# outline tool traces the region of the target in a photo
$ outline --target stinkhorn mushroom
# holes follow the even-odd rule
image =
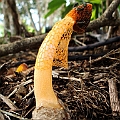
[[[36,103],[36,107],[34,111],[33,112],[33,119],[46,120],[60,120],[67,119],[67,118],[63,105],[62,106],[54,92],[52,85],[52,68],[53,64],[55,66],[63,67],[67,68],[68,66],[68,46],[71,36],[72,32],[75,31],[80,33],[84,33],[87,26],[90,20],[92,8],[92,5],[88,3],[85,4],[73,6],[75,7],[61,20],[54,25],[52,29],[47,35],[40,47],[38,52],[35,65],[34,78],[34,91]]]

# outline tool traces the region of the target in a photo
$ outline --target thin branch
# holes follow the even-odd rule
[[[120,0],[113,0],[111,4],[109,6],[105,11],[103,15],[104,17],[110,19],[108,18],[112,17],[113,12],[115,11],[120,4]]]
[[[26,50],[27,49],[25,48],[30,49],[34,47],[37,48],[37,44],[38,46],[39,47],[46,35],[45,33],[44,35],[40,35],[35,37],[28,38],[18,41],[17,41],[13,43],[2,45],[0,47],[0,56],[4,56],[11,53],[16,53],[22,50]],[[69,47],[69,52],[81,52],[85,50],[91,50],[97,47],[100,47],[101,46],[110,44],[114,42],[118,42],[120,40],[120,36],[112,38],[111,38],[105,41],[102,41],[87,45],[87,46],[71,47]],[[76,56],[75,58],[73,57],[74,58],[69,57],[70,60],[77,59],[81,58],[81,56]],[[93,59],[95,57],[96,59],[96,56],[99,57],[97,56],[101,56],[101,55],[95,55],[94,57],[93,55]],[[89,58],[87,57],[92,56],[90,55],[88,56],[83,57],[83,59],[85,58]]]
[[[17,106],[8,98],[4,96],[1,94],[0,95],[0,99],[2,99],[4,103],[5,103],[13,110],[18,110]]]
[[[101,27],[108,26],[116,26],[120,25],[120,19],[112,19],[114,18],[107,20],[109,19],[104,19],[101,17],[95,20],[91,21],[86,30],[86,32],[92,32],[90,31],[95,30]]]
[[[36,32],[38,32],[34,22],[32,16],[32,15],[28,7],[29,5],[29,4],[26,0],[26,5],[23,6],[25,7],[27,14],[28,12],[28,15],[31,21],[32,25]]]
[[[11,54],[15,53],[19,52],[19,51],[33,48],[36,48],[37,44],[38,46],[39,47],[46,35],[47,34],[42,34],[44,35],[35,36],[37,37],[26,38],[22,40],[16,41],[12,43],[1,45],[0,46],[0,56],[4,56],[13,53]]]
[[[116,36],[118,37],[111,38],[107,40],[98,42],[84,46],[74,47],[69,47],[69,52],[81,52],[85,50],[91,50],[97,47],[99,47],[105,45],[111,44],[111,43],[120,41],[120,36]]]
[[[6,114],[15,118],[17,118],[21,120],[28,120],[30,119],[24,118],[22,117],[12,113],[5,111],[0,109],[0,112]]]
[[[120,0],[113,0],[111,4],[110,5],[100,17],[95,20],[91,21],[86,30],[87,32],[97,29],[101,27],[108,26],[115,26],[120,25],[120,19],[118,19],[112,18],[112,15],[115,10],[116,10],[120,3]]]

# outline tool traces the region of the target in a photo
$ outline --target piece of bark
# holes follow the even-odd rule
[[[120,104],[118,98],[118,93],[116,85],[116,80],[114,79],[109,79],[108,82],[109,88],[110,102],[113,116],[115,116],[120,115]]]

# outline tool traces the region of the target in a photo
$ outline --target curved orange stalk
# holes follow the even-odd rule
[[[50,31],[41,45],[41,46],[38,53],[35,65],[34,78],[34,90],[36,102],[36,108],[38,108],[42,106],[50,108],[59,108],[61,109],[62,107],[58,101],[58,100],[53,90],[52,83],[52,65],[63,67],[67,68],[68,66],[67,61],[68,63],[68,46],[73,30],[77,32],[81,33],[85,32],[85,28],[86,28],[90,20],[92,8],[92,5],[87,3],[86,5],[80,5],[76,7],[75,7],[61,20],[54,25],[51,31]]]

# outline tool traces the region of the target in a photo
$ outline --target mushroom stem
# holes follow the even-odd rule
[[[61,108],[61,106],[58,101],[53,89],[52,84],[52,70],[53,60],[55,56],[57,47],[61,40],[63,34],[68,33],[69,33],[69,36],[71,36],[73,30],[71,26],[75,25],[74,24],[73,18],[67,17],[67,21],[66,19],[62,19],[62,20],[55,24],[55,26],[56,27],[53,27],[51,31],[50,31],[41,45],[41,47],[39,49],[35,65],[34,78],[34,90],[36,102],[36,108],[38,108],[42,106],[47,107],[57,108]],[[65,50],[68,46],[68,44],[64,43],[66,44]],[[68,42],[70,41],[66,40],[67,43],[70,43]],[[65,26],[67,27],[63,27],[63,23]],[[60,25],[56,25],[57,24],[59,24]],[[68,29],[69,27],[70,29]],[[69,32],[67,31],[69,30]],[[65,52],[67,52],[66,50]],[[59,32],[56,32],[57,31]],[[67,56],[66,57],[67,59]]]
[[[39,74],[39,76],[35,75],[34,79],[35,79],[34,87],[35,85],[36,87],[34,88],[36,100],[36,108],[39,108],[41,106],[48,107],[57,108],[61,108],[61,106],[58,102],[57,98],[53,90],[52,85],[52,70],[50,69],[46,69],[48,70],[41,70],[43,71],[37,70],[35,70],[35,74]]]

